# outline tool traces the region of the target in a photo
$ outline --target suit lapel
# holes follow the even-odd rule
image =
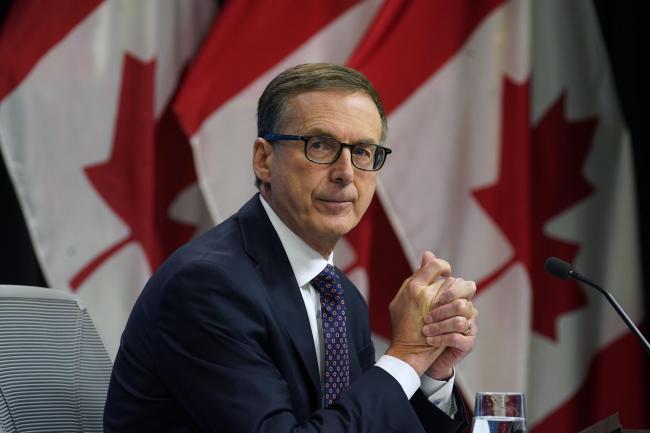
[[[244,249],[257,264],[258,271],[268,290],[270,300],[277,313],[278,321],[282,323],[298,353],[316,391],[318,396],[318,401],[322,400],[321,393],[320,378],[312,334],[304,302],[302,298],[290,264],[282,245],[257,195],[243,206],[238,213],[239,217]]]

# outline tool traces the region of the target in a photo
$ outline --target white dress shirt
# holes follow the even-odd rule
[[[304,302],[310,325],[315,347],[319,369],[322,377],[323,369],[322,360],[323,346],[323,336],[321,323],[320,300],[319,294],[310,283],[328,264],[333,265],[333,252],[326,260],[288,228],[260,194],[261,202],[281,242],[289,260]],[[416,371],[407,363],[397,358],[387,355],[382,355],[375,365],[385,370],[398,381],[408,399],[410,399],[419,387],[431,402],[450,416],[455,416],[456,409],[452,395],[455,374],[447,381],[438,381],[426,375],[419,377]]]

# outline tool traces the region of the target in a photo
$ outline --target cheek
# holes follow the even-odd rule
[[[310,185],[309,178],[294,171],[285,175],[283,179],[283,185],[284,193],[289,201],[293,202],[293,207],[297,210],[302,209],[303,212],[310,207],[312,187]]]
[[[364,213],[367,209],[371,201],[375,191],[376,183],[375,175],[371,175],[373,176],[366,179],[362,178],[357,184],[357,188],[359,196],[358,205],[359,203],[359,212]]]
[[[373,171],[373,173],[367,173],[365,177],[361,177],[359,186],[358,186],[360,194],[367,196],[372,197],[375,191],[376,185],[376,175]]]

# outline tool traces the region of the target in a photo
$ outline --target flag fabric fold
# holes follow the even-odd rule
[[[172,250],[190,240],[207,214],[196,181],[190,146],[169,106],[187,64],[198,47],[216,12],[211,0],[167,1],[55,2],[22,1],[13,3],[2,29],[0,47],[4,60],[0,70],[0,145],[7,168],[16,189],[40,265],[50,287],[76,292],[87,306],[110,353],[114,355],[130,308],[149,275]]]
[[[642,349],[601,296],[573,282],[553,279],[542,271],[547,256],[558,256],[609,288],[636,323],[644,324],[631,147],[614,88],[608,60],[591,0],[482,0],[460,1],[351,0],[295,2],[226,1],[217,18],[213,1],[93,2],[81,7],[65,2],[41,35],[26,26],[49,9],[34,1],[16,2],[0,35],[0,52],[6,58],[16,40],[34,40],[22,54],[0,68],[0,147],[17,192],[42,269],[52,286],[78,292],[86,302],[111,352],[115,352],[130,306],[151,271],[175,248],[189,239],[204,225],[207,212],[216,224],[236,211],[255,191],[251,162],[257,99],[268,82],[283,69],[301,63],[323,61],[350,65],[368,75],[382,96],[389,119],[388,146],[394,150],[378,177],[377,193],[363,221],[340,242],[334,258],[368,300],[379,355],[390,337],[389,303],[402,282],[418,265],[421,252],[429,250],[453,263],[453,274],[476,281],[479,334],[474,352],[458,365],[456,380],[470,405],[477,391],[525,391],[529,427],[532,433],[573,433],[617,411],[626,429],[650,426],[650,399]]]
[[[254,191],[250,152],[241,152],[240,146],[253,146],[256,100],[269,80],[287,66],[310,61],[343,62],[366,73],[381,94],[389,117],[389,147],[396,149],[379,176],[378,193],[361,223],[341,242],[335,257],[369,301],[372,327],[380,347],[391,336],[387,306],[400,284],[418,264],[421,252],[428,249],[452,262],[455,274],[477,281],[480,334],[474,351],[458,368],[458,381],[470,403],[476,391],[497,390],[526,391],[531,431],[573,432],[619,410],[625,425],[640,426],[648,422],[643,405],[648,403],[648,393],[624,378],[606,381],[601,375],[605,368],[640,367],[643,356],[603,300],[575,283],[554,280],[542,271],[545,257],[557,254],[610,285],[638,323],[642,320],[630,150],[591,2],[548,1],[408,2],[390,1],[362,2],[321,13],[318,24],[289,36],[282,32],[234,41],[226,28],[249,27],[263,12],[267,22],[283,22],[284,1],[274,11],[252,6],[246,11],[224,8],[221,29],[217,21],[175,106],[191,139],[201,186],[215,222],[229,216]],[[246,59],[234,64],[232,54],[244,51],[252,57],[261,52],[262,63],[246,68]],[[202,79],[218,67],[230,69],[216,82]],[[201,96],[204,86],[226,91],[218,96]],[[301,15],[317,12],[312,3],[302,6]],[[634,378],[644,374],[639,368],[628,376]],[[274,51],[266,51],[271,39]]]

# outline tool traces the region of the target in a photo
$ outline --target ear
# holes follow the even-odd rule
[[[256,176],[263,183],[270,183],[271,179],[271,171],[273,159],[273,147],[269,142],[259,137],[255,141],[254,145],[253,160],[253,169]]]

